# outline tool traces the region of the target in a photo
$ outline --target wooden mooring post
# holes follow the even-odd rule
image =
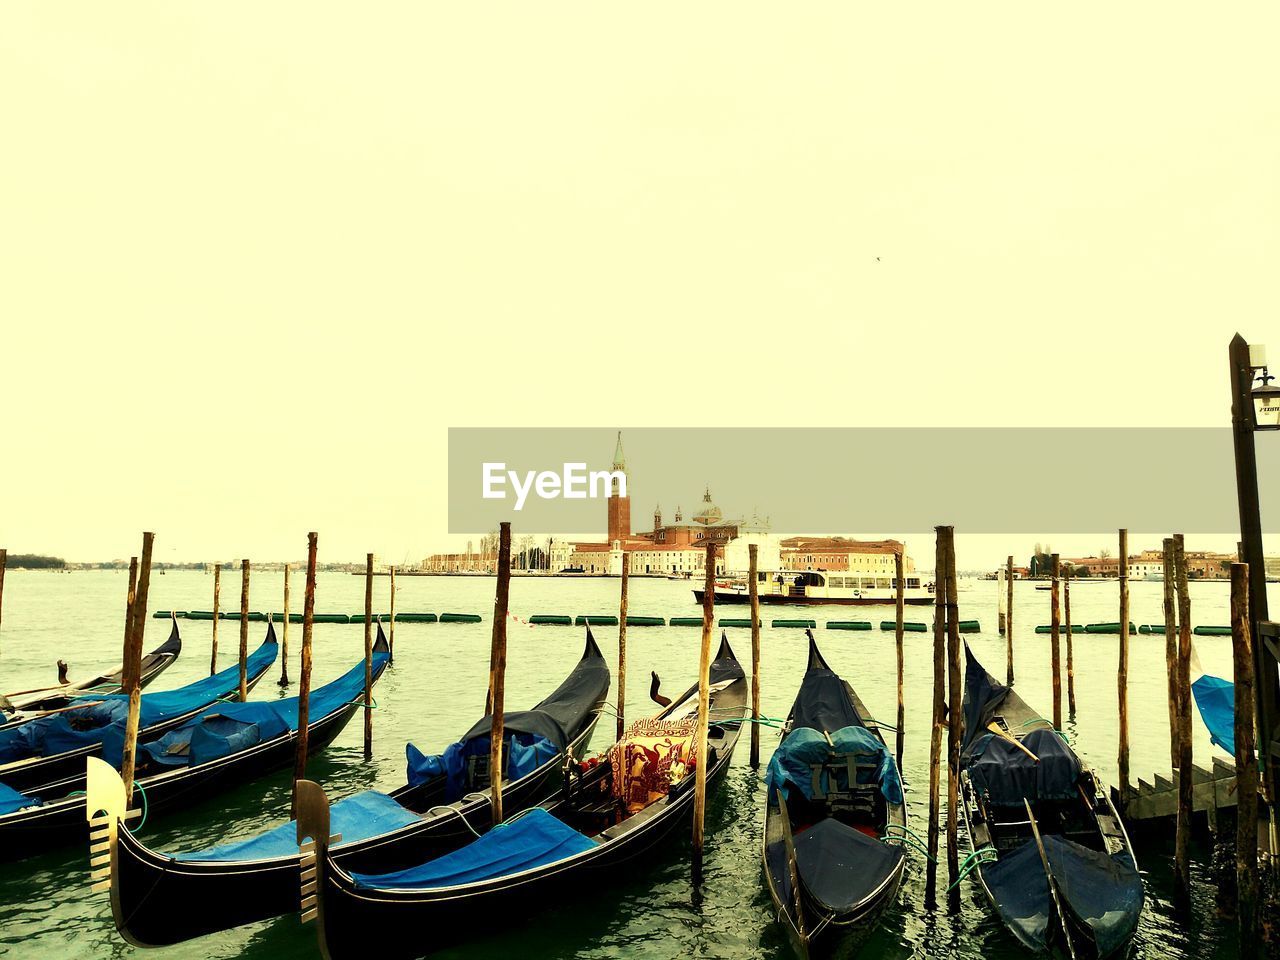
[[[221,563],[215,563],[214,570],[213,612],[212,627],[212,637],[210,671],[211,676],[217,672],[217,659],[218,637],[220,593],[220,585]]]
[[[1247,564],[1234,562],[1231,566],[1231,616],[1234,674],[1234,750],[1237,790],[1236,879],[1238,899],[1238,948],[1241,957],[1253,957],[1257,951],[1258,914],[1258,774],[1255,750],[1255,680],[1249,597],[1249,573]]]
[[[305,779],[309,736],[309,698],[311,682],[318,537],[316,532],[309,532],[308,537],[308,555],[304,597],[303,632],[300,659],[298,701],[298,735],[296,743],[293,792],[291,806],[292,816],[297,817],[298,781]]]
[[[1170,767],[1177,768],[1180,757],[1178,747],[1179,716],[1177,674],[1177,614],[1175,597],[1176,563],[1173,538],[1165,538],[1162,544],[1163,566],[1163,607],[1165,640],[1168,712],[1170,736]]]
[[[247,669],[249,594],[250,572],[250,563],[249,559],[242,559],[242,584],[240,610],[239,635],[239,680],[238,697],[241,702],[247,701]]]
[[[389,650],[388,663],[394,664],[394,649],[396,590],[396,568],[393,564],[389,569],[389,587],[390,591],[388,633],[388,646]]]
[[[155,533],[143,532],[143,545],[136,589],[127,619],[130,623],[130,636],[125,648],[122,676],[123,690],[129,696],[123,747],[121,771],[125,792],[126,810],[132,798],[136,753],[136,746],[140,715],[141,682],[140,667],[147,617],[149,582]]]
[[[627,624],[629,592],[630,557],[625,551],[622,555],[619,614],[618,655],[618,681],[616,731],[615,739],[619,741],[623,738],[625,727],[626,669],[627,661]]]
[[[1177,739],[1178,761],[1176,768],[1178,803],[1175,838],[1175,892],[1179,908],[1186,912],[1191,906],[1190,849],[1191,820],[1193,812],[1193,752],[1191,718],[1190,664],[1192,644],[1191,612],[1183,536],[1179,534],[1174,537],[1175,570],[1179,617],[1179,631],[1176,679],[1178,694]]]
[[[759,767],[760,761],[760,663],[761,656],[760,641],[760,620],[758,586],[758,544],[752,543],[749,547],[749,596],[750,600],[752,664],[751,699],[752,718],[750,746],[750,763],[753,769]]]
[[[290,565],[285,563],[283,571],[283,600],[281,660],[281,675],[277,685],[287,687],[290,683],[288,674],[289,636],[290,604]]]
[[[958,911],[960,902],[959,887],[960,876],[958,835],[959,779],[959,763],[962,719],[961,644],[959,625],[954,528],[944,526],[946,554],[946,615],[948,666],[948,792],[947,818],[948,894],[949,908]]]
[[[492,824],[503,823],[502,783],[505,694],[505,675],[507,652],[507,623],[509,607],[511,540],[511,523],[503,520],[500,524],[500,536],[493,626],[491,642],[490,689],[491,738],[489,767],[491,794]]]
[[[1054,552],[1051,556],[1051,662],[1052,684],[1053,724],[1057,730],[1062,730],[1062,703],[1060,629],[1061,616],[1060,603],[1060,556]]]
[[[707,773],[710,683],[709,676],[711,661],[711,640],[714,621],[714,601],[716,548],[714,542],[709,540],[706,546],[703,615],[698,682],[698,712],[696,741],[695,796],[693,822],[693,835],[692,879],[695,886],[701,885],[703,874]]]
[[[133,556],[130,562],[123,643],[126,657],[133,631],[134,600],[136,595],[138,569],[138,556]],[[124,672],[122,667],[122,682],[124,678]]]
[[[3,609],[4,577],[7,564],[7,549],[0,548],[0,625],[2,625]]]
[[[364,730],[364,755],[366,760],[372,760],[373,735],[372,672],[372,609],[374,558],[374,553],[367,553],[366,562],[366,578],[364,624],[364,701],[363,708]]]
[[[1007,579],[1006,588],[1007,592],[1006,615],[1007,674],[1007,685],[1013,686],[1015,681],[1014,660],[1014,643],[1013,639],[1014,623],[1013,611],[1014,607],[1014,557],[1010,554],[1007,559]]]
[[[928,910],[936,907],[936,881],[939,832],[939,797],[942,730],[946,721],[945,684],[945,619],[946,587],[945,582],[946,556],[941,527],[935,527],[935,582],[933,672],[933,702],[930,743],[929,802],[928,809],[925,905]]]
[[[1119,617],[1120,621],[1117,684],[1118,700],[1118,783],[1122,810],[1128,806],[1130,795],[1130,743],[1128,706],[1129,634],[1127,626],[1130,621],[1128,571],[1128,529],[1120,529],[1118,533],[1120,565],[1118,570],[1119,586]]]
[[[1070,599],[1071,570],[1069,564],[1065,571],[1063,582],[1063,610],[1066,632],[1066,653],[1067,693],[1068,715],[1072,720],[1076,717],[1076,703],[1074,679],[1073,630]]]
[[[898,549],[895,553],[895,634],[897,685],[897,703],[895,757],[900,777],[903,759],[905,728],[904,681],[905,666],[904,637],[905,577],[903,551]]]

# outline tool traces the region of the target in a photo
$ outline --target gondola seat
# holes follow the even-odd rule
[[[802,882],[810,895],[837,913],[847,912],[871,896],[897,868],[904,855],[901,847],[888,845],[834,818],[827,818],[795,836],[794,843],[797,865]]]
[[[632,724],[619,742],[610,748],[608,758],[612,768],[612,788],[614,797],[632,814],[668,795],[691,771],[694,752],[693,737],[696,725],[694,720],[662,721],[645,718]]]

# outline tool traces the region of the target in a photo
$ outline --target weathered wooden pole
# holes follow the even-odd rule
[[[133,629],[134,600],[136,595],[138,568],[138,556],[133,556],[130,562],[127,601],[125,617],[125,628],[123,640],[126,658],[129,645],[132,639]],[[122,668],[122,682],[125,676]]]
[[[286,687],[290,684],[288,672],[289,636],[290,602],[290,566],[287,562],[284,566],[282,632],[281,663],[281,674],[278,686]]]
[[[1170,737],[1170,755],[1171,767],[1177,767],[1179,760],[1178,740],[1179,728],[1179,694],[1176,671],[1178,637],[1175,598],[1176,564],[1173,538],[1164,538],[1163,543],[1163,605],[1165,636],[1168,710]]]
[[[622,555],[618,648],[618,683],[616,740],[622,740],[625,727],[625,702],[627,654],[626,648],[630,557],[625,551]]]
[[[138,580],[133,602],[130,607],[131,635],[125,651],[122,679],[124,683],[123,692],[128,693],[128,707],[122,755],[121,771],[125,790],[126,809],[132,798],[136,753],[136,744],[139,724],[141,688],[140,664],[147,617],[147,603],[154,538],[154,533],[144,532],[143,546],[138,573]]]
[[[707,745],[709,721],[709,675],[711,660],[711,641],[714,618],[715,562],[716,550],[714,541],[708,540],[706,547],[703,616],[698,680],[699,692],[696,743],[696,772],[693,832],[692,878],[695,885],[701,884],[703,873],[703,862],[708,754]]]
[[[7,549],[0,548],[0,624],[2,624],[3,604],[3,599],[4,577],[7,564]]]
[[[904,606],[905,602],[904,565],[903,551],[895,551],[895,577],[896,581],[895,600],[895,631],[897,682],[897,702],[895,755],[898,768],[901,776],[905,730],[904,681],[905,664],[904,653]]]
[[[751,701],[752,705],[752,716],[750,750],[750,763],[753,768],[758,768],[760,761],[760,725],[758,721],[760,716],[760,629],[758,583],[758,544],[749,544],[749,590],[751,623],[752,671]]]
[[[1231,615],[1234,673],[1234,738],[1237,791],[1236,875],[1238,897],[1238,944],[1241,957],[1256,956],[1258,883],[1258,772],[1255,751],[1255,681],[1249,595],[1249,573],[1247,564],[1235,563],[1231,567]]]
[[[214,584],[213,605],[212,636],[210,671],[211,676],[217,672],[217,656],[220,595],[220,583],[221,563],[214,563]]]
[[[1065,573],[1063,583],[1063,601],[1066,632],[1068,715],[1074,719],[1076,712],[1076,704],[1074,680],[1073,627],[1071,614],[1070,595],[1071,569],[1068,563]],[[1121,632],[1128,633],[1126,629]]]
[[[1119,616],[1122,627],[1119,636],[1118,672],[1117,676],[1118,700],[1118,777],[1122,811],[1127,805],[1130,793],[1130,743],[1128,706],[1129,636],[1127,625],[1130,620],[1129,585],[1128,580],[1128,531],[1122,528],[1119,532]]]
[[[246,701],[248,693],[247,684],[248,625],[249,603],[250,563],[249,559],[242,559],[242,584],[240,610],[239,635],[239,688],[238,695],[241,702]]]
[[[364,626],[364,652],[365,660],[364,693],[364,753],[366,761],[372,759],[373,735],[372,698],[372,650],[373,646],[372,631],[372,609],[374,554],[368,552],[366,560],[366,580]]]
[[[945,527],[946,561],[946,615],[948,646],[948,794],[947,825],[949,905],[954,910],[959,908],[959,847],[957,834],[959,797],[959,762],[962,718],[961,657],[961,641],[959,627],[954,527]]]
[[[1014,568],[1013,555],[1007,557],[1007,575],[1006,632],[1007,654],[1007,685],[1014,686],[1014,651],[1013,632],[1014,618],[1013,614],[1014,576]]]
[[[511,540],[511,525],[509,521],[500,523],[500,537],[497,570],[497,579],[491,649],[490,683],[491,695],[491,724],[490,769],[492,821],[496,825],[503,821],[502,789],[503,774],[502,753],[504,729],[505,675],[507,650],[507,624],[509,603]]]
[[[1174,540],[1179,616],[1179,640],[1176,676],[1179,694],[1178,711],[1177,813],[1175,839],[1175,892],[1179,907],[1184,910],[1190,908],[1190,855],[1189,851],[1193,798],[1193,748],[1191,730],[1191,696],[1189,675],[1192,643],[1191,613],[1184,543],[1181,535],[1175,535]]]
[[[312,656],[317,558],[317,532],[309,532],[308,537],[308,555],[304,599],[302,648],[300,654],[299,688],[298,695],[298,735],[296,743],[292,805],[292,816],[297,817],[298,781],[305,779],[309,736],[309,697],[311,684]]]
[[[1060,565],[1059,554],[1051,554],[1051,661],[1052,683],[1053,721],[1055,729],[1062,729],[1061,651],[1060,646]]]
[[[396,568],[393,564],[389,569],[390,607],[389,605],[388,642],[389,652],[388,663],[394,663],[394,636],[395,630]]]
[[[938,825],[941,748],[941,733],[946,722],[945,675],[946,557],[942,527],[935,527],[935,594],[933,666],[933,703],[930,748],[929,815],[927,829],[927,847],[925,905],[928,910],[936,907],[936,882],[939,829]]]

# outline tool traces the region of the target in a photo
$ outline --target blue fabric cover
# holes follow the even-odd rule
[[[38,798],[31,798],[0,782],[0,815],[9,814],[28,807],[40,806],[41,802]]]
[[[830,746],[822,733],[810,727],[795,728],[776,749],[768,767],[767,784],[776,791],[786,783],[809,799],[813,799],[812,780],[812,765],[826,762],[833,754],[860,753],[876,758],[879,766],[874,779],[885,799],[890,803],[901,804],[903,799],[901,781],[892,755],[876,735],[863,726],[848,726],[832,732]],[[822,774],[824,792],[830,788],[828,771]]]
[[[0,764],[40,756],[51,756],[97,744],[102,744],[102,758],[118,768],[121,763],[128,699],[126,694],[95,695],[85,693],[80,699],[102,701],[79,709],[37,719],[0,733]],[[238,688],[239,668],[237,664],[218,673],[174,690],[143,694],[140,699],[139,729],[163,723],[212,703]],[[246,659],[247,676],[254,677],[264,672],[276,659],[279,645],[270,638]]]
[[[990,734],[987,728],[994,718],[1010,689],[990,675],[976,658],[966,642],[965,646],[966,662],[963,703],[964,724],[961,754],[967,756],[977,745],[981,753],[979,741]]]
[[[376,889],[429,889],[458,886],[510,875],[560,861],[596,847],[595,842],[561,822],[541,807],[534,807],[513,822],[497,826],[478,839],[455,851],[420,865],[391,873],[379,875],[352,873],[357,888]]]
[[[446,777],[444,802],[451,803],[461,798],[469,790],[466,775],[467,761],[471,756],[489,756],[491,737],[478,736],[449,745],[442,755],[425,755],[411,743],[406,743],[407,777],[410,785],[416,786],[442,776]],[[506,744],[507,767],[503,777],[508,783],[522,778],[559,754],[561,749],[545,737],[524,733],[514,733],[503,739]]]
[[[1056,835],[1045,835],[1043,841],[1063,905],[1089,927],[1097,943],[1099,956],[1107,956],[1125,943],[1135,932],[1143,903],[1143,885],[1129,855],[1122,851],[1111,857]],[[1029,841],[981,870],[1001,916],[1018,938],[1033,950],[1047,951],[1048,920],[1052,906],[1046,874],[1035,841]]]
[[[1201,717],[1210,734],[1212,742],[1234,756],[1234,729],[1235,711],[1233,682],[1214,676],[1202,675],[1191,686]]]
[[[989,733],[972,747],[967,768],[975,789],[994,805],[1022,807],[1024,799],[1035,803],[1045,800],[1072,800],[1078,798],[1078,782],[1082,772],[1079,760],[1061,737],[1052,729],[1038,728],[1023,736],[1021,743],[1040,759],[1038,763],[1007,740]]]
[[[795,835],[793,840],[798,871],[802,883],[814,898],[836,913],[847,913],[867,901],[899,867],[904,855],[902,845],[891,846],[833,818],[827,818]]]
[[[212,706],[160,738],[142,747],[155,761],[168,766],[195,766],[272,739],[297,728],[299,697],[292,697],[270,702],[226,703]],[[364,663],[362,659],[341,677],[311,692],[309,699],[309,722],[313,724],[362,696],[364,684]],[[372,665],[373,673],[377,677],[389,659],[386,652],[374,652]]]
[[[341,835],[343,844],[378,836],[417,821],[419,817],[385,794],[374,791],[367,791],[344,798],[330,806],[330,832]],[[243,840],[223,844],[202,850],[174,854],[176,860],[237,862],[272,859],[299,855],[295,821],[291,821],[271,830]]]

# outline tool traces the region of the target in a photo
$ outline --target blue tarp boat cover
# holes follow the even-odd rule
[[[1210,734],[1212,742],[1234,756],[1234,729],[1235,711],[1233,682],[1216,676],[1201,675],[1191,686],[1201,717]]]
[[[1042,840],[1064,906],[1091,929],[1101,957],[1109,955],[1133,936],[1142,909],[1143,893],[1142,881],[1129,855],[1122,850],[1111,857],[1056,835],[1045,835]],[[1035,843],[1030,841],[981,869],[1001,917],[1024,944],[1035,950],[1046,950],[1048,920],[1052,905],[1047,878]]]
[[[1046,800],[1070,800],[1078,798],[1078,783],[1082,772],[1080,762],[1071,749],[1056,732],[1050,729],[1038,728],[1023,736],[1022,744],[1038,758],[1037,762],[1006,740],[989,733],[974,744],[968,755],[967,768],[975,790],[992,804],[1022,808],[1024,799],[1035,803]]]
[[[768,767],[767,782],[771,790],[778,790],[785,784],[798,791],[808,799],[813,799],[812,769],[814,764],[824,764],[835,754],[860,754],[874,759],[878,766],[875,772],[866,774],[866,783],[871,784],[873,776],[887,802],[901,804],[903,800],[901,781],[892,755],[880,739],[867,728],[858,725],[845,727],[830,733],[831,744],[823,733],[809,727],[794,729],[776,749]],[[844,767],[836,765],[837,784],[830,784],[831,770],[823,770],[820,780],[824,793],[833,789],[848,789],[847,774]]]
[[[127,694],[112,694],[104,696],[84,695],[83,700],[102,701],[74,710],[36,719],[9,730],[0,731],[0,764],[40,756],[51,756],[97,744],[102,744],[102,758],[118,768],[121,762],[128,701]],[[238,687],[239,664],[175,690],[141,694],[139,724],[142,729],[159,724],[213,703]],[[245,660],[249,677],[259,676],[275,661],[278,649],[273,630],[269,629],[267,640]]]
[[[834,818],[828,818],[795,835],[793,840],[798,870],[803,884],[812,896],[836,913],[847,913],[877,892],[898,867],[904,856],[902,846],[890,846]]]
[[[227,703],[214,705],[156,740],[141,746],[155,761],[167,766],[194,766],[253,746],[297,729],[299,697],[292,697],[270,702]],[[361,660],[344,675],[311,692],[309,699],[309,723],[314,724],[363,695],[365,661]],[[390,659],[384,645],[373,653],[372,668],[375,678]]]
[[[367,791],[344,798],[330,806],[330,833],[341,835],[344,844],[385,834],[420,819],[389,796],[375,791]],[[298,856],[296,821],[291,821],[262,834],[202,850],[174,854],[175,859],[185,861],[209,861],[238,862]]]
[[[490,755],[491,736],[483,735],[451,744],[441,755],[425,755],[411,743],[406,744],[408,784],[415,786],[443,776],[447,779],[443,802],[452,803],[468,792],[467,761],[470,757]],[[504,738],[507,765],[503,775],[506,782],[514,782],[533,772],[543,764],[557,757],[564,748],[545,737],[534,734],[515,732]]]
[[[40,799],[29,797],[0,782],[0,815],[9,814],[28,807],[40,806]]]
[[[369,889],[431,889],[464,885],[492,878],[508,876],[559,861],[594,848],[595,842],[557,819],[541,807],[534,807],[514,821],[495,827],[478,839],[455,851],[417,866],[382,875],[352,874],[357,887]]]

